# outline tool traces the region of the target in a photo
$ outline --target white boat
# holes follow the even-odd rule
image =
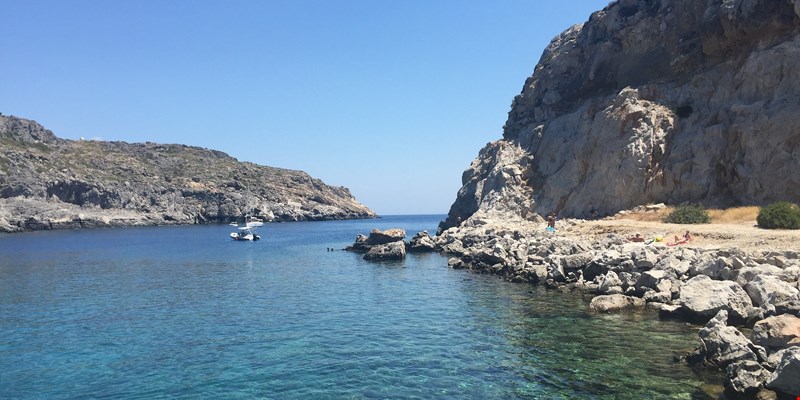
[[[237,232],[230,232],[230,236],[233,240],[242,241],[253,241],[260,240],[260,236],[250,227],[239,227]]]
[[[256,227],[260,227],[264,225],[263,220],[260,219],[255,217],[246,216],[245,222],[246,226],[251,228]]]

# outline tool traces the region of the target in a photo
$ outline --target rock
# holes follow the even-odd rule
[[[715,281],[706,276],[699,275],[682,284],[680,288],[680,298],[684,308],[690,315],[698,319],[705,320],[714,316],[721,310],[726,310],[737,324],[747,320],[752,304],[749,296],[739,285],[731,281]]]
[[[454,257],[452,257],[448,259],[448,266],[454,269],[462,269],[465,267],[464,263],[461,259]]]
[[[358,234],[355,239],[354,243],[350,246],[346,247],[345,250],[350,251],[358,252],[360,253],[364,253],[368,252],[371,247],[367,243],[367,236],[360,234]]]
[[[672,297],[671,298],[671,293],[667,292],[648,291],[643,295],[643,299],[647,302],[667,303],[671,301]]]
[[[636,287],[645,287],[653,289],[656,289],[658,285],[662,280],[670,278],[676,278],[667,271],[663,270],[650,270],[642,273],[638,279],[635,284]]]
[[[638,247],[631,253],[631,257],[637,269],[649,269],[654,267],[659,260],[658,254],[650,247]]]
[[[636,284],[641,274],[636,272],[620,272],[618,275],[621,282],[621,286],[626,290],[632,287],[634,288],[638,286]]]
[[[745,286],[745,290],[752,300],[754,305],[760,307],[765,307],[769,305],[776,306],[783,305],[800,300],[800,292],[797,288],[790,284],[782,281],[776,276],[761,275],[753,279]]]
[[[609,312],[623,310],[627,309],[642,308],[645,304],[644,300],[635,297],[625,296],[621,294],[613,294],[609,295],[603,295],[595,297],[591,300],[589,308],[591,310],[601,312]]]
[[[724,258],[707,256],[702,258],[690,267],[689,272],[690,276],[704,275],[716,280],[721,279],[721,274],[724,269],[729,266],[729,262]]]
[[[754,279],[759,276],[763,276],[767,275],[778,276],[783,274],[783,270],[777,267],[769,265],[755,265],[745,267],[739,270],[736,280],[740,285],[744,287],[748,283]]]
[[[683,309],[681,305],[665,304],[659,307],[659,318],[668,319],[678,319],[682,318],[683,314]]]
[[[794,396],[800,393],[800,364],[800,347],[796,346],[785,351],[778,365],[766,385],[769,388],[774,389],[785,394]]]
[[[375,245],[365,254],[363,258],[370,261],[399,260],[405,259],[406,253],[406,247],[404,242],[400,241],[395,241],[381,245]]]
[[[373,229],[370,233],[367,242],[367,244],[371,246],[378,245],[382,245],[393,242],[401,241],[405,238],[406,234],[403,229],[395,228],[384,230],[383,232],[377,229]]]
[[[484,147],[462,176],[462,186],[441,229],[457,225],[474,214],[514,214],[525,220],[532,212],[543,216],[556,209],[564,217],[583,216],[593,208],[602,216],[650,203],[680,204],[701,199],[708,204],[764,204],[781,199],[795,199],[800,186],[799,161],[792,145],[800,126],[795,100],[800,88],[800,72],[792,68],[800,63],[800,43],[796,1],[733,0],[700,2],[690,0],[635,2],[635,6],[625,6],[629,1],[611,3],[584,23],[570,27],[552,40],[513,101],[500,139]]]
[[[597,276],[604,275],[608,272],[609,268],[605,265],[594,262],[592,262],[586,266],[583,272],[584,279],[588,281],[593,281]]]
[[[583,268],[590,264],[594,256],[591,252],[584,252],[577,254],[567,255],[561,258],[562,267],[566,270],[575,270]]]
[[[761,366],[758,362],[750,360],[745,360],[730,363],[726,369],[726,379],[725,384],[726,390],[740,396],[753,396],[763,388],[765,383],[770,377],[770,372]]]
[[[754,343],[772,350],[786,348],[800,345],[800,318],[789,314],[784,314],[777,316],[769,317],[758,322],[754,325],[752,333],[752,340]]]
[[[734,327],[726,325],[728,314],[726,310],[721,310],[698,332],[701,340],[700,352],[708,362],[724,369],[732,363],[742,361],[750,361],[757,362],[762,360],[766,360],[766,353],[763,348],[760,348],[752,343],[738,330]]]
[[[598,293],[606,293],[613,287],[620,287],[621,289],[622,282],[614,271],[610,271],[604,275],[600,277],[598,284]]]
[[[436,246],[435,242],[433,240],[429,235],[427,231],[422,232],[418,233],[410,240],[409,251],[414,252],[431,252],[435,250]]]
[[[666,271],[672,275],[679,277],[687,274],[692,264],[687,260],[681,260],[671,254],[670,256],[662,258],[654,267],[655,270],[661,270]]]

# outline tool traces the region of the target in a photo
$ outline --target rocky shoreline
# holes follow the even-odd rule
[[[687,362],[698,363],[725,371],[726,398],[793,399],[800,391],[800,255],[796,250],[748,252],[735,248],[694,248],[690,243],[671,247],[662,242],[633,242],[618,234],[610,233],[602,239],[592,240],[569,234],[569,225],[581,224],[581,220],[559,221],[557,232],[548,232],[543,221],[528,221],[517,218],[497,218],[475,215],[457,227],[446,229],[434,238],[435,250],[451,257],[448,262],[450,267],[485,274],[497,275],[509,281],[542,285],[561,291],[578,291],[594,295],[589,308],[599,313],[646,308],[658,312],[661,318],[675,318],[706,325],[700,332],[700,344],[697,351],[682,358]],[[745,336],[739,328],[752,328],[752,336]]]

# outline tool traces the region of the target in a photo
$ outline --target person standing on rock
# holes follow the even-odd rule
[[[548,223],[548,230],[555,230],[556,217],[555,213],[551,213],[548,217],[547,221]]]

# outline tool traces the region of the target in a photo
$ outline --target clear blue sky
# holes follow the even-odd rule
[[[549,41],[567,27],[587,20],[591,12],[603,8],[609,0],[520,1],[396,0],[175,1],[161,0],[64,1],[0,0],[0,112],[38,121],[62,138],[97,138],[135,142],[181,143],[222,150],[241,160],[266,165],[303,170],[329,184],[349,187],[357,198],[380,214],[446,213],[460,186],[461,174],[487,142],[499,139],[513,97],[518,94]]]

